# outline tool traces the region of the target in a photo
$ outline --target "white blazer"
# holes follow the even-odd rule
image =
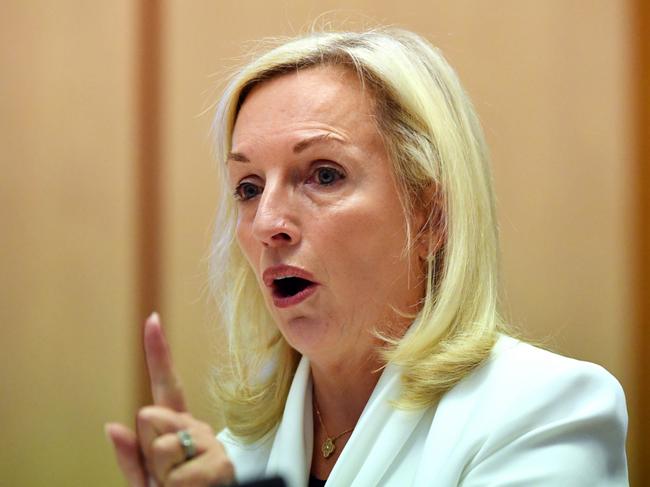
[[[396,409],[390,403],[400,392],[400,369],[392,364],[385,368],[354,430],[327,480],[327,486],[337,487],[408,486],[462,487],[509,486],[627,486],[628,482],[625,448],[627,416],[624,394],[618,381],[600,366],[563,357],[504,336],[500,338],[487,362],[471,373],[442,397],[437,407],[412,411]],[[290,487],[304,487],[308,484],[313,443],[313,422],[310,364],[303,356],[294,377],[281,422],[274,431],[255,444],[245,445],[226,430],[218,435],[233,463],[238,481],[279,474],[284,477]]]

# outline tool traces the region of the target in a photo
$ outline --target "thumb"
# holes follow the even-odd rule
[[[174,369],[170,350],[161,325],[159,315],[155,312],[145,321],[144,332],[144,343],[146,359],[150,378],[152,396],[155,405],[163,406],[179,412],[186,411],[185,400],[180,383]]]
[[[147,487],[147,476],[140,453],[138,441],[135,434],[125,426],[117,423],[110,423],[105,425],[105,431],[106,435],[113,445],[119,467],[131,487]]]

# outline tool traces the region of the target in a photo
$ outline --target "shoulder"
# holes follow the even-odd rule
[[[512,429],[518,423],[534,423],[571,418],[575,420],[581,417],[601,418],[608,417],[618,422],[624,431],[627,425],[627,416],[624,393],[618,381],[602,367],[595,364],[565,357],[533,346],[512,338],[504,336],[500,338],[486,363],[460,383],[450,394],[460,400],[480,403],[480,415]]]
[[[570,481],[571,485],[622,485],[617,481],[609,483],[597,479],[626,479],[625,439],[627,427],[627,415],[624,394],[619,382],[603,368],[594,364],[564,357],[508,337],[501,337],[487,362],[451,390],[440,402],[439,413],[450,415],[454,408],[463,418],[465,435],[461,439],[466,448],[468,485],[481,485],[496,471],[512,475],[530,475],[530,480],[541,479],[563,482]],[[481,479],[476,484],[469,482],[473,478]]]
[[[500,408],[508,405],[534,409],[537,404],[547,407],[551,398],[563,398],[556,406],[562,409],[574,409],[583,404],[591,409],[599,407],[611,409],[625,416],[625,400],[621,385],[608,371],[598,365],[565,357],[536,347],[504,335],[496,344],[491,355],[485,364],[472,376],[468,377],[468,389],[479,388],[483,394],[488,394],[493,398],[487,403],[493,403]]]
[[[522,386],[536,386],[530,380],[535,377],[538,381],[538,387],[551,381],[556,387],[560,383],[568,381],[585,382],[585,385],[600,385],[613,392],[622,394],[622,389],[619,383],[609,372],[599,365],[570,358],[545,350],[507,336],[502,336],[496,344],[490,356],[486,362],[476,373],[482,378],[496,383],[500,382],[515,381]]]

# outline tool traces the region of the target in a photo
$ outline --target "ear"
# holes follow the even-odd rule
[[[444,198],[439,186],[432,182],[430,185],[422,190],[416,201],[414,224],[416,231],[416,251],[421,261],[426,261],[432,258],[440,249],[446,240],[446,214],[444,202]]]

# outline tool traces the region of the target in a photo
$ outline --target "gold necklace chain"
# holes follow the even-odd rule
[[[314,396],[314,406],[320,423],[326,435],[326,439],[323,443],[321,447],[321,451],[325,459],[329,458],[333,454],[336,449],[335,442],[341,437],[353,431],[354,427],[351,428],[333,437],[330,436],[324,423],[321,416],[318,406]]]

